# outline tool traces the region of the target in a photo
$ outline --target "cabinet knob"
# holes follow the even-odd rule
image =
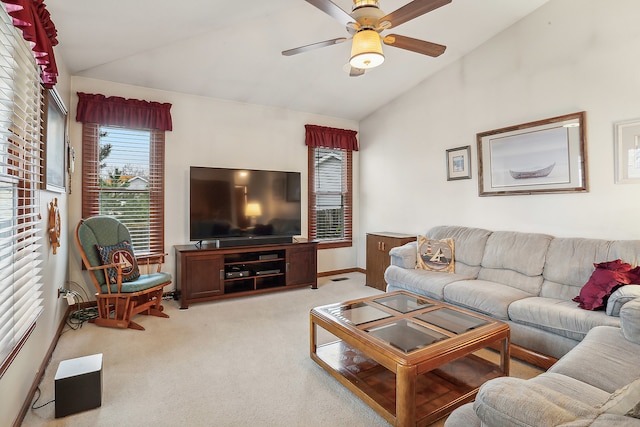
[[[222,280],[224,280],[225,276],[224,269],[220,269],[219,272],[219,278]]]

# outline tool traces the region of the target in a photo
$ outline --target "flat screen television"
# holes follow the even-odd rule
[[[191,166],[190,171],[190,240],[198,242],[214,242],[218,246],[283,242],[301,234],[301,173],[295,172],[203,167]],[[228,245],[224,242],[235,242]]]

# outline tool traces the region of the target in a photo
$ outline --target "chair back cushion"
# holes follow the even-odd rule
[[[113,246],[125,240],[131,241],[131,237],[127,227],[115,218],[106,216],[95,216],[90,218],[83,220],[78,229],[78,239],[89,263],[89,266],[94,267],[102,265],[102,261],[96,246]],[[104,274],[94,274],[100,285],[106,285]]]

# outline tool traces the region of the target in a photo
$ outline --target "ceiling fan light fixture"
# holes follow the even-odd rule
[[[350,61],[349,62],[352,67],[362,69],[368,69],[376,67],[380,65],[384,62],[384,56],[380,36],[375,30],[367,29],[356,33],[353,38]]]

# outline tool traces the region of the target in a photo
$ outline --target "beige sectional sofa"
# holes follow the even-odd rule
[[[592,329],[581,342],[564,356],[546,372],[529,380],[507,377],[490,380],[481,387],[475,401],[456,409],[447,419],[444,427],[550,427],[554,426],[571,427],[640,427],[640,335],[640,297],[623,305],[620,312],[621,327],[599,326]]]
[[[488,230],[456,226],[437,226],[424,233],[428,238],[438,240],[451,238],[454,242],[455,273],[448,273],[416,269],[417,243],[413,242],[390,250],[391,264],[386,271],[387,291],[404,290],[443,301],[505,321],[511,328],[512,355],[537,364],[549,371],[529,380],[506,377],[490,380],[481,387],[475,401],[458,408],[447,419],[445,427],[539,427],[552,426],[577,427],[640,426],[640,347],[640,285],[630,285],[613,288],[602,309],[594,311],[580,308],[574,299],[592,277],[596,265],[620,259],[633,266],[640,266],[640,240],[617,241],[579,238],[561,238],[543,234]]]
[[[640,265],[640,240],[607,240],[580,238],[563,238],[544,234],[507,231],[496,231],[460,226],[436,226],[425,233],[426,237],[437,240],[453,238],[455,250],[455,273],[449,273],[416,269],[417,255],[417,244],[413,242],[390,250],[391,264],[384,273],[388,291],[404,290],[443,301],[505,321],[511,328],[512,355],[547,368],[577,345],[591,329],[597,326],[620,327],[618,314],[620,305],[640,295],[640,286],[622,288],[609,298],[607,310],[594,311],[581,309],[572,299],[577,296],[594,271],[594,264],[620,259],[634,266]]]

